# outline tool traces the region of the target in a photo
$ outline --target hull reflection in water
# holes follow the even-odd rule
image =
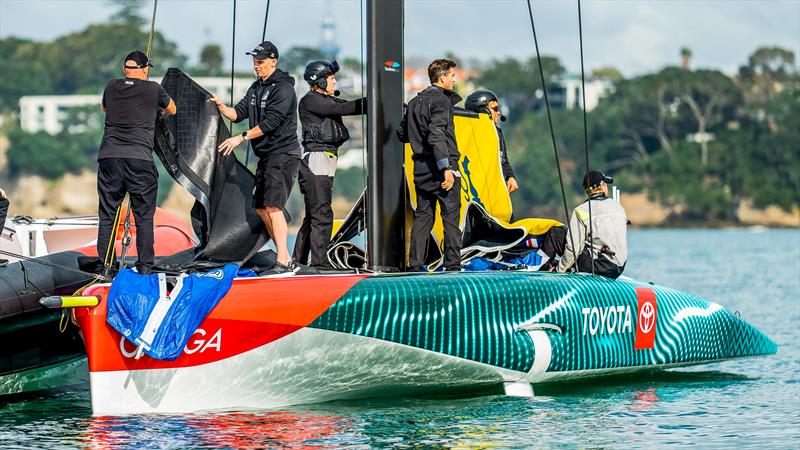
[[[347,424],[340,417],[318,413],[269,412],[260,414],[238,413],[186,416],[170,416],[154,418],[142,417],[135,418],[95,417],[90,419],[84,436],[81,440],[85,445],[95,448],[106,448],[114,446],[138,446],[145,442],[150,446],[174,446],[177,442],[191,442],[191,447],[210,448],[254,448],[295,446],[335,439],[343,434]]]
[[[776,353],[777,345],[743,320],[718,305],[678,291],[625,279],[611,280],[587,275],[526,272],[489,273],[297,276],[289,278],[240,278],[190,339],[183,354],[175,362],[133,357],[135,348],[105,323],[105,304],[79,310],[77,316],[88,348],[93,414],[163,413],[236,408],[267,408],[353,398],[478,390],[504,386],[509,393],[534,384],[708,363],[730,359]],[[107,284],[91,288],[86,294],[107,297]]]

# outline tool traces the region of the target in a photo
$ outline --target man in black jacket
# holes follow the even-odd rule
[[[423,270],[428,239],[434,223],[436,204],[440,204],[444,231],[444,265],[447,270],[460,270],[461,233],[459,227],[459,220],[461,197],[461,181],[458,169],[460,156],[455,137],[453,118],[453,106],[462,99],[453,90],[455,82],[455,61],[440,59],[432,62],[428,68],[428,75],[432,85],[420,93],[409,102],[397,132],[401,141],[412,145],[414,167],[413,171],[417,206],[415,211],[410,244],[410,269],[417,271]]]
[[[469,95],[465,101],[465,108],[478,113],[484,113],[489,114],[495,125],[499,140],[499,154],[503,176],[506,183],[507,191],[512,193],[518,190],[518,185],[512,168],[509,162],[506,145],[502,130],[499,126],[499,121],[505,121],[506,117],[500,113],[498,98],[492,91],[486,90],[478,90]]]
[[[228,107],[215,96],[211,98],[223,116],[237,123],[247,118],[251,129],[225,140],[219,147],[219,151],[227,156],[242,142],[251,141],[254,153],[259,157],[253,195],[253,206],[264,223],[275,244],[277,252],[277,260],[273,272],[295,272],[299,269],[288,253],[288,226],[283,212],[299,169],[301,152],[297,137],[296,111],[297,102],[294,86],[294,80],[288,73],[276,68],[279,56],[278,50],[271,42],[265,41],[247,54],[253,56],[253,67],[259,79],[252,84],[243,98],[233,107]]]
[[[337,61],[313,61],[307,65],[303,77],[309,84],[310,90],[299,102],[299,116],[302,127],[303,146],[304,151],[299,172],[299,185],[305,201],[305,217],[297,235],[293,256],[301,264],[307,264],[309,249],[311,253],[311,266],[322,269],[332,268],[327,257],[327,250],[330,240],[333,222],[333,211],[331,206],[333,182],[336,167],[338,147],[349,139],[349,133],[342,121],[342,116],[364,114],[364,99],[348,101],[337,98],[335,75],[339,68]]]

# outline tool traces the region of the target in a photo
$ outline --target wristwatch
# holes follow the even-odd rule
[[[241,133],[241,135],[244,141],[248,141],[248,137],[247,135],[248,131],[245,131]]]

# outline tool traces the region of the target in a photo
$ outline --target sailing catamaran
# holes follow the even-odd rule
[[[393,137],[402,109],[403,18],[403,1],[367,0],[368,184],[364,202],[353,220],[366,227],[368,269],[341,273],[239,278],[192,335],[182,354],[172,362],[144,356],[107,322],[109,284],[92,284],[82,294],[99,298],[99,305],[74,309],[88,355],[93,413],[97,415],[273,407],[384,395],[406,395],[501,386],[508,395],[533,395],[532,384],[622,373],[656,370],[775,353],[778,346],[761,332],[721,306],[686,293],[625,278],[612,280],[586,274],[563,274],[517,271],[447,273],[400,273],[405,264],[406,196],[403,146]],[[197,219],[204,223],[200,247],[192,263],[202,265],[222,252],[231,255],[244,248],[237,260],[247,260],[263,243],[263,233],[248,210],[240,188],[248,182],[245,167],[230,157],[225,160],[214,150],[228,134],[215,109],[208,108],[208,93],[172,68],[162,84],[182,106],[177,117],[163,124],[157,151],[173,177],[197,198]],[[460,113],[462,126],[490,127],[489,117]],[[475,139],[458,147],[479,147],[487,142]],[[465,200],[474,200],[470,187],[464,191]],[[482,177],[473,177],[472,188],[481,183]],[[166,128],[178,138],[170,142]]]

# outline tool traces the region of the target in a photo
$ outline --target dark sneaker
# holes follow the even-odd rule
[[[275,264],[271,270],[273,273],[280,274],[293,274],[297,272],[300,268],[292,258],[287,266],[276,261]]]
[[[150,267],[142,266],[136,266],[136,270],[140,275],[144,275],[148,276],[152,274],[152,270]]]
[[[462,271],[462,267],[461,265],[457,265],[455,266],[449,266],[445,268],[445,271],[448,272],[460,272]]]

